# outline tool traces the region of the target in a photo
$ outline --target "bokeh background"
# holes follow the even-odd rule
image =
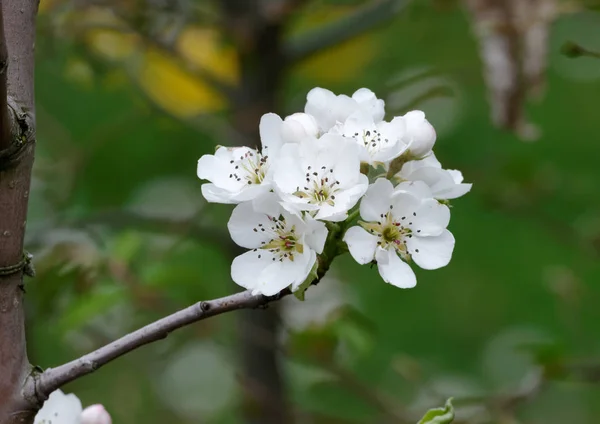
[[[600,11],[594,2],[546,0],[391,0],[219,0],[41,1],[38,24],[36,81],[38,145],[29,213],[27,247],[35,253],[38,276],[27,283],[28,342],[32,362],[45,368],[68,361],[151,321],[200,300],[227,295],[239,290],[229,279],[229,265],[234,252],[224,227],[232,207],[205,203],[196,174],[197,159],[218,145],[256,144],[260,114],[271,111],[284,115],[303,109],[307,91],[318,85],[346,95],[366,86],[386,101],[388,118],[414,108],[423,109],[438,131],[436,154],[446,168],[461,169],[474,190],[453,203],[450,229],[458,240],[451,265],[436,271],[417,270],[418,286],[404,291],[382,283],[375,269],[355,264],[349,256],[338,258],[326,279],[308,291],[305,303],[291,297],[264,311],[234,312],[190,326],[114,362],[65,388],[87,404],[104,403],[116,423],[413,423],[428,408],[454,396],[460,423],[596,423],[600,408],[600,310],[600,142],[600,59],[592,57],[600,48]]]

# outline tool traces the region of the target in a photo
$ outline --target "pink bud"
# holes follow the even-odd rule
[[[85,408],[81,414],[81,424],[112,424],[112,420],[109,414],[104,407],[100,404],[96,404]]]

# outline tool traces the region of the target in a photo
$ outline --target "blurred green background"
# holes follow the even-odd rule
[[[417,270],[418,286],[404,291],[383,283],[374,269],[356,264],[348,255],[337,260],[328,278],[308,292],[304,304],[291,297],[279,303],[276,354],[281,360],[285,388],[271,394],[268,381],[246,381],[239,338],[239,320],[246,317],[236,312],[198,323],[116,361],[64,389],[77,394],[85,405],[103,402],[116,423],[215,423],[270,422],[247,404],[248,393],[257,390],[273,396],[272,407],[287,398],[292,423],[385,423],[415,417],[455,396],[459,423],[595,423],[600,412],[600,389],[565,371],[568,364],[600,358],[600,194],[599,142],[600,60],[587,57],[569,59],[559,52],[566,40],[600,50],[600,14],[585,4],[571,4],[544,25],[549,30],[545,95],[537,101],[523,100],[524,113],[539,135],[534,142],[514,128],[499,128],[492,123],[475,16],[463,2],[415,0],[396,12],[390,12],[371,30],[282,70],[275,93],[279,115],[303,110],[306,92],[316,85],[347,94],[366,86],[387,102],[387,119],[413,108],[423,109],[439,133],[435,153],[446,168],[461,170],[474,190],[453,203],[450,229],[458,240],[451,265],[436,271]],[[230,249],[225,224],[232,207],[204,203],[196,173],[196,160],[219,144],[235,144],[230,137],[236,126],[231,102],[214,87],[215,83],[243,91],[245,69],[237,54],[239,47],[217,3],[203,0],[83,2],[41,0],[38,24],[36,83],[38,143],[29,215],[27,244],[36,257],[38,277],[27,284],[28,342],[32,362],[46,368],[68,361],[138,327],[195,302],[238,292],[229,277]],[[304,34],[375,5],[379,2],[318,0],[293,2],[296,8],[286,16],[281,39],[301,42]],[[541,366],[549,374],[540,391],[507,406],[506,396],[518,395]]]

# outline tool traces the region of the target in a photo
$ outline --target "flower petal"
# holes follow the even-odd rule
[[[227,226],[232,239],[239,246],[251,249],[256,248],[261,246],[261,242],[268,242],[272,237],[272,233],[270,229],[273,223],[269,219],[267,215],[263,213],[256,212],[253,207],[252,202],[244,202],[235,207],[229,220]]]
[[[305,238],[306,243],[319,254],[321,254],[323,250],[326,240],[328,233],[325,223],[316,220],[310,216],[311,215],[306,214],[305,222],[307,227]]]
[[[302,255],[296,255],[294,261],[284,259],[283,261],[275,260],[268,267],[264,268],[258,277],[257,283],[253,289],[253,293],[259,293],[268,296],[275,295],[285,288],[291,285],[297,286],[304,282],[316,260],[316,255],[314,251],[307,248]]]
[[[460,197],[471,191],[472,184],[468,183],[462,183],[460,184],[456,184],[449,190],[443,193],[443,197],[438,197],[441,199],[455,199]]]
[[[420,207],[416,210],[414,215],[410,218],[412,223],[408,226],[420,236],[439,236],[447,227],[450,220],[450,211],[448,206],[444,205],[433,199],[427,199],[422,201]]]
[[[377,245],[378,237],[368,233],[366,230],[358,226],[353,226],[346,231],[343,239],[348,246],[349,251],[352,256],[359,264],[364,265],[374,260],[375,256],[375,252]]]
[[[439,236],[433,237],[413,237],[407,240],[407,246],[414,262],[422,268],[430,270],[440,268],[446,266],[451,259],[455,243],[454,237],[448,230],[444,230]]]
[[[385,250],[381,248],[376,249],[376,258],[379,272],[384,281],[397,287],[402,288],[411,288],[416,286],[416,277],[413,271],[409,265],[401,260],[393,249]]]
[[[203,196],[208,202],[215,203],[220,203],[227,204],[236,203],[231,198],[231,192],[227,190],[217,187],[213,183],[208,183],[201,186],[201,192]]]
[[[295,113],[283,119],[284,120],[281,130],[284,141],[290,143],[298,143],[307,138],[316,138],[319,134],[319,127],[314,117],[305,113]]]
[[[296,192],[299,185],[304,183],[305,179],[302,169],[303,164],[300,155],[300,149],[298,144],[285,144],[280,153],[280,156],[275,164],[274,163],[275,168],[273,177],[276,188],[282,191],[282,192],[290,194]]]
[[[362,219],[370,222],[380,220],[380,215],[388,212],[391,202],[391,198],[395,188],[389,180],[383,178],[379,178],[372,184],[368,188],[360,204],[360,214]]]
[[[383,100],[377,98],[375,94],[370,90],[366,88],[361,88],[355,92],[352,96],[353,100],[355,100],[363,110],[367,111],[373,118],[374,122],[379,122],[383,120],[385,113],[385,104]]]
[[[433,198],[433,194],[429,186],[425,182],[421,181],[404,181],[396,186],[395,192],[406,192],[411,194],[418,199],[422,199]]]
[[[213,155],[204,155],[199,159],[197,167],[197,174],[200,179],[208,180],[218,187],[231,191],[237,191],[241,189],[246,181],[239,181],[235,178],[230,178],[229,175],[232,174],[233,169],[229,162],[231,156],[233,157],[232,152],[227,152],[227,155],[223,159],[223,150],[227,151],[227,148],[222,147],[217,150],[221,153],[220,157]]]
[[[231,277],[234,282],[242,287],[252,290],[256,289],[261,274],[265,269],[273,264],[274,254],[266,250],[259,249],[258,251],[249,251],[234,258],[231,267]]]
[[[264,155],[274,156],[278,154],[283,144],[281,133],[281,130],[283,121],[276,113],[267,113],[262,116],[259,125],[259,132]]]
[[[73,394],[65,394],[60,390],[56,390],[50,394],[49,398],[44,402],[43,407],[39,410],[34,419],[34,424],[49,423],[55,422],[58,423],[78,423],[82,410],[82,406],[81,402],[77,396]]]
[[[456,184],[459,184],[463,182],[464,178],[460,170],[450,170],[450,169],[446,171],[451,175],[453,179]]]
[[[396,191],[389,202],[393,207],[391,210],[393,217],[404,226],[411,228],[415,214],[421,206],[421,200],[413,195],[414,194],[404,191]]]

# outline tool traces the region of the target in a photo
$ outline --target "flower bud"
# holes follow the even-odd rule
[[[100,404],[96,404],[85,408],[81,414],[81,424],[112,424],[112,420],[109,414],[104,407]]]
[[[318,125],[315,119],[310,115],[303,113],[295,113],[285,118],[281,129],[283,140],[291,142],[299,142],[308,137],[317,137],[319,133]]]
[[[436,134],[435,130],[425,117],[424,112],[417,110],[408,112],[403,116],[406,123],[408,141],[412,140],[410,147],[410,152],[414,158],[421,158],[428,154],[434,146],[436,139]]]

